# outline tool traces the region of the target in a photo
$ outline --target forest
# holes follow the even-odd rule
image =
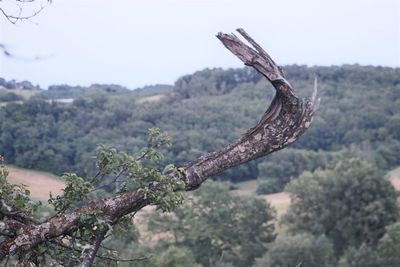
[[[166,152],[166,159],[177,166],[232,141],[257,121],[274,94],[273,87],[251,68],[237,69],[207,69],[179,78],[173,86],[159,85],[133,90],[116,85],[104,85],[94,84],[87,88],[62,85],[50,86],[48,90],[38,90],[34,86],[3,81],[0,86],[11,89],[0,91],[3,106],[0,111],[0,150],[8,163],[23,167],[47,171],[60,175],[65,172],[75,172],[84,177],[93,172],[94,162],[92,158],[99,143],[129,152],[136,151],[145,145],[147,128],[157,127],[166,132],[172,137],[172,147]],[[305,170],[312,171],[325,168],[336,154],[346,152],[364,156],[381,168],[388,170],[400,164],[398,153],[400,149],[400,70],[380,67],[343,66],[339,67],[309,67],[291,65],[283,69],[300,96],[310,96],[312,80],[317,76],[320,84],[321,105],[312,127],[291,147],[268,157],[228,171],[215,179],[236,182],[251,179],[263,179],[280,191],[289,179],[297,177]],[[30,98],[21,102],[21,96],[13,92],[12,87],[35,92]]]
[[[299,140],[283,150],[228,170],[213,177],[213,181],[187,196],[192,199],[169,213],[150,213],[146,230],[141,225],[129,224],[114,230],[116,237],[104,243],[122,258],[135,256],[136,260],[117,262],[106,258],[98,262],[98,266],[118,264],[122,266],[256,266],[298,266],[309,267],[326,266],[355,267],[400,266],[400,222],[397,192],[386,178],[386,173],[400,166],[400,69],[394,68],[351,65],[320,67],[291,65],[282,67],[285,75],[301,97],[311,96],[313,79],[318,76],[321,103],[312,125]],[[65,85],[54,85],[45,90],[26,81],[22,82],[0,80],[0,152],[7,164],[50,172],[68,178],[72,172],[86,181],[95,176],[99,167],[98,160],[105,152],[137,154],[148,144],[148,129],[159,128],[171,137],[171,146],[160,149],[163,156],[156,159],[158,166],[182,166],[189,161],[232,142],[258,121],[274,95],[274,88],[253,69],[246,67],[238,69],[206,69],[178,78],[174,85],[153,85],[133,90],[117,85],[93,84],[88,87],[76,87]],[[279,218],[274,207],[256,196],[284,191],[291,193],[291,204],[286,214]],[[236,182],[258,179],[258,188],[252,197],[240,197],[229,191],[236,188]],[[159,237],[156,241],[141,242],[140,234],[143,230]],[[116,192],[114,186],[105,182],[101,196]],[[104,255],[111,252],[107,248],[102,248]]]

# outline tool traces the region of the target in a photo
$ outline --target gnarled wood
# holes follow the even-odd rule
[[[316,98],[317,84],[315,80],[313,97],[310,99],[299,99],[294,93],[292,87],[284,77],[282,70],[260,46],[242,29],[237,30],[255,49],[248,46],[233,34],[227,34],[219,33],[217,36],[228,49],[247,65],[253,67],[270,81],[277,91],[271,104],[256,126],[248,130],[244,136],[235,142],[230,144],[218,151],[203,156],[187,165],[186,169],[187,189],[190,190],[198,187],[205,180],[210,176],[214,175],[232,167],[266,155],[283,148],[296,140],[310,125],[319,102]]]
[[[207,154],[190,163],[184,168],[183,175],[178,177],[171,174],[171,179],[180,179],[186,184],[186,190],[192,190],[198,187],[209,177],[237,165],[266,155],[283,148],[296,140],[310,125],[318,105],[316,97],[317,85],[315,81],[313,97],[309,99],[300,99],[294,94],[292,86],[286,80],[281,69],[259,45],[243,30],[237,30],[253,47],[247,45],[234,35],[219,33],[217,36],[227,48],[247,65],[253,67],[270,81],[276,89],[276,94],[272,102],[257,125],[247,131],[243,137],[221,149],[215,152]],[[15,216],[7,216],[5,210],[1,215],[25,224],[21,226],[18,222],[18,230],[9,229],[10,223],[1,227],[1,231],[12,234],[18,232],[17,237],[11,237],[0,245],[0,262],[8,255],[24,255],[37,245],[46,241],[71,233],[77,229],[80,217],[87,213],[100,216],[112,224],[117,222],[121,217],[139,210],[152,202],[144,196],[143,191],[135,191],[114,196],[90,203],[72,212],[42,223],[36,221],[17,212],[11,213]],[[93,249],[89,251],[83,257],[82,266],[90,266],[96,253],[97,239],[94,239]]]

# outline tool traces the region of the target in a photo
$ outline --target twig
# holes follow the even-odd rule
[[[151,258],[151,256],[148,257],[136,258],[127,259],[117,258],[101,255],[97,255],[94,257],[105,260],[110,260],[118,262],[131,262],[136,261],[147,260]],[[69,246],[61,242],[51,241],[52,244],[62,247],[62,248],[74,251],[78,253],[81,253],[81,250]],[[109,249],[110,250],[114,251],[115,250]],[[69,266],[68,264],[67,266]]]
[[[10,23],[15,24],[19,21],[26,20],[28,20],[39,14],[45,7],[43,6],[41,6],[40,9],[36,10],[33,14],[26,16],[19,16],[21,15],[16,16],[10,15],[5,12],[4,9],[0,8],[0,11]],[[21,6],[20,9],[20,15],[22,11],[22,10]],[[21,2],[23,2],[22,0]]]
[[[80,266],[83,267],[88,267],[92,266],[93,263],[97,253],[100,247],[101,242],[103,241],[108,230],[109,229],[104,229],[106,230],[99,231],[95,237],[93,239],[90,246],[82,252],[81,257],[80,256],[81,260]]]
[[[127,170],[127,167],[124,167],[116,176],[111,182],[97,187],[92,190],[91,192],[94,192],[100,189],[104,188],[113,184],[117,182],[119,177]]]

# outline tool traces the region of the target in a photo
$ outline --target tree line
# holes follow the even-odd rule
[[[95,168],[92,158],[99,143],[134,152],[145,145],[147,128],[158,127],[169,133],[173,141],[173,147],[166,152],[166,157],[177,165],[230,142],[243,133],[245,128],[257,122],[258,117],[273,96],[273,88],[250,68],[238,69],[207,69],[179,78],[174,86],[158,86],[152,88],[150,95],[163,95],[158,101],[140,101],[146,94],[146,90],[131,91],[116,85],[93,85],[88,88],[78,88],[66,86],[53,86],[23,102],[9,102],[0,109],[0,148],[8,163],[23,167],[38,169],[58,174],[71,170],[83,176],[90,174]],[[300,175],[305,170],[313,170],[325,167],[333,155],[343,150],[365,155],[383,169],[389,169],[400,164],[398,153],[400,149],[400,78],[398,69],[378,67],[345,66],[339,67],[310,67],[293,65],[284,67],[285,73],[301,96],[311,95],[310,84],[316,75],[320,81],[321,107],[313,125],[305,135],[289,149],[271,155],[267,160],[258,160],[241,166],[222,174],[217,178],[234,182],[258,178],[268,184],[267,191],[260,188],[260,193],[281,190],[289,180]],[[59,98],[73,98],[73,104],[57,103]]]

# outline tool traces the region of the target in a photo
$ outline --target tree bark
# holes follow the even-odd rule
[[[184,167],[183,176],[171,176],[171,179],[181,179],[186,185],[185,190],[191,190],[196,189],[209,177],[232,167],[266,155],[283,148],[296,140],[310,125],[319,102],[316,98],[317,83],[314,84],[314,92],[311,99],[300,99],[294,94],[292,86],[286,80],[281,69],[259,45],[242,29],[237,30],[253,47],[248,46],[233,34],[218,33],[217,37],[225,46],[229,50],[247,65],[253,67],[270,81],[276,90],[276,94],[271,104],[263,115],[259,123],[245,133],[243,137],[219,150],[205,155],[194,161],[189,163]],[[81,216],[88,213],[98,215],[112,223],[118,221],[121,217],[141,209],[152,202],[144,196],[143,191],[136,191],[117,195],[90,203],[70,213],[62,215],[43,223],[26,219],[22,215],[18,215],[18,221],[26,222],[22,228],[19,224],[18,236],[10,238],[0,245],[0,262],[8,255],[23,255],[40,243],[71,233],[76,230]],[[96,247],[97,241],[101,242],[102,238],[94,238],[93,248],[85,259],[82,266],[90,266],[97,251]],[[2,231],[12,231],[5,226],[1,226]]]
[[[101,242],[103,241],[107,232],[107,230],[102,230],[94,236],[92,242],[89,247],[82,252],[81,257],[81,262],[80,267],[88,267],[92,266],[93,263],[97,253],[100,247]]]
[[[188,164],[185,169],[187,188],[189,190],[196,188],[205,180],[209,177],[232,167],[266,155],[283,148],[296,140],[311,124],[313,116],[319,105],[319,99],[316,99],[317,87],[317,83],[315,79],[314,91],[311,99],[299,99],[294,93],[292,87],[284,77],[282,70],[258,44],[242,29],[237,30],[255,49],[248,46],[233,34],[227,34],[219,33],[217,36],[225,46],[229,50],[247,65],[255,69],[270,81],[276,90],[275,97],[257,125],[247,131],[243,137],[221,149],[215,152],[202,156],[197,160]]]

